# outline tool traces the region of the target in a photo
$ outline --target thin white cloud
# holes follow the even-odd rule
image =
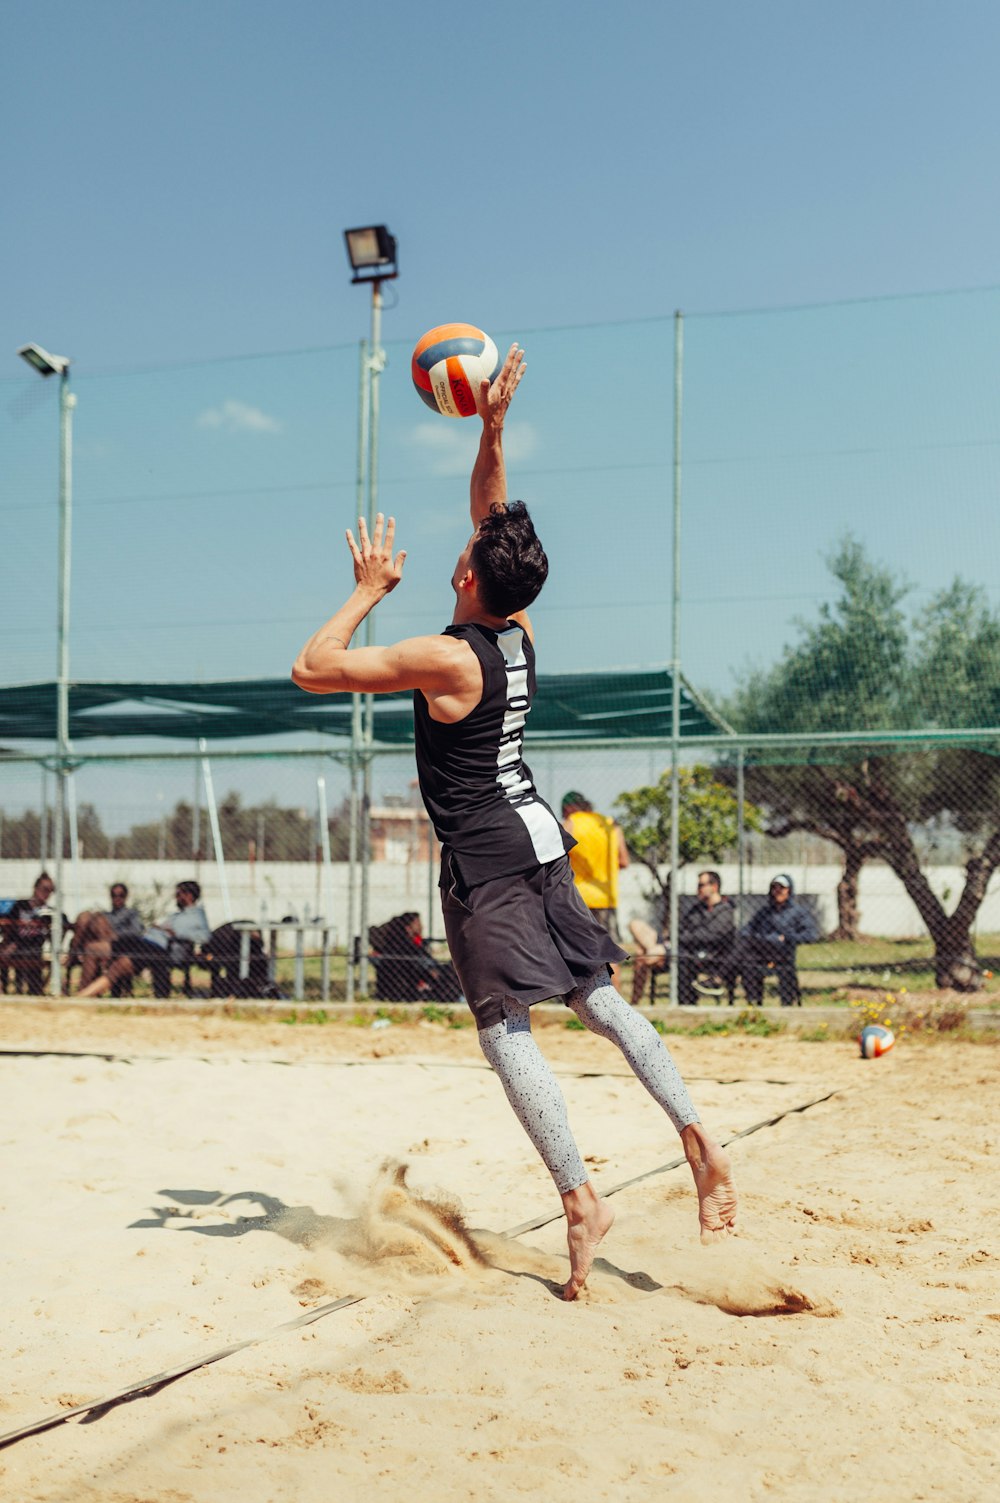
[[[203,428],[223,430],[234,433],[239,432],[280,433],[284,426],[261,409],[235,399],[227,399],[218,407],[206,409],[197,417],[197,425]]]
[[[466,422],[440,418],[415,425],[410,434],[410,440],[429,460],[430,474],[446,477],[470,474],[478,447],[480,425],[474,421]],[[539,445],[536,430],[528,422],[505,427],[504,438],[504,451],[508,463],[522,462],[535,454]]]

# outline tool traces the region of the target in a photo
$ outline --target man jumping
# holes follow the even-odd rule
[[[636,1013],[610,983],[609,966],[627,956],[585,908],[575,887],[567,853],[573,842],[537,792],[522,755],[525,724],[535,691],[534,635],[526,611],[545,583],[549,565],[523,502],[508,502],[502,440],[505,415],[525,369],[523,350],[514,345],[494,383],[483,382],[477,403],[483,427],[471,481],[472,535],[459,557],[451,579],[456,601],[452,622],[441,635],[406,639],[391,646],[348,650],[353,633],[375,605],[400,583],[406,552],[394,554],[395,522],[378,514],[372,538],[360,519],[358,541],[347,531],[356,585],[347,601],[307,642],[293,666],[293,680],[309,693],[414,691],[415,745],[421,795],[442,847],[441,904],[451,956],[477,1023],[480,1046],[502,1082],[510,1103],[553,1178],[567,1217],[570,1276],[562,1295],[572,1301],[584,1286],[598,1245],[613,1223],[614,1211],[594,1192],[570,1129],[562,1091],[530,1032],[530,1005],[559,995],[588,1028],[617,1044],[637,1077],[677,1128],[695,1180],[703,1241],[726,1236],[736,1227],[736,1197],[727,1156],[705,1131],[671,1056],[648,1019]]]

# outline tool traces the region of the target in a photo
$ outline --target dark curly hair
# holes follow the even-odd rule
[[[548,561],[525,505],[521,500],[508,503],[494,502],[487,516],[480,521],[470,560],[478,585],[480,602],[491,615],[508,616],[525,609],[539,594],[548,574]]]

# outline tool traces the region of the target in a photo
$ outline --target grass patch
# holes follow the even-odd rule
[[[693,1036],[725,1036],[733,1034],[757,1037],[768,1037],[784,1032],[784,1024],[767,1017],[754,1008],[733,1014],[725,1019],[706,1019],[689,1030]]]
[[[849,1035],[851,1030],[846,1031],[839,1025],[832,1033],[827,1022],[822,1022],[812,1028],[795,1030],[795,1038],[800,1041],[821,1043],[829,1042],[831,1038],[841,1039]]]
[[[281,1023],[292,1026],[301,1024],[306,1025],[322,1026],[330,1022],[329,1014],[323,1009],[312,1009],[302,1012],[293,1009],[289,1014],[280,1018]]]
[[[785,1025],[762,1014],[754,1008],[720,1017],[706,1016],[694,1026],[680,1021],[667,1021],[656,1017],[650,1020],[658,1033],[693,1037],[732,1036],[770,1037],[785,1032]]]

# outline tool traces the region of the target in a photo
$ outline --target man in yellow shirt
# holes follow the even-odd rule
[[[595,918],[616,942],[620,942],[617,916],[619,871],[629,865],[629,855],[622,831],[612,817],[597,812],[583,794],[577,791],[569,791],[562,800],[562,820],[564,828],[577,843],[568,854],[577,888],[585,904]],[[612,966],[613,981],[617,984],[618,966]]]

